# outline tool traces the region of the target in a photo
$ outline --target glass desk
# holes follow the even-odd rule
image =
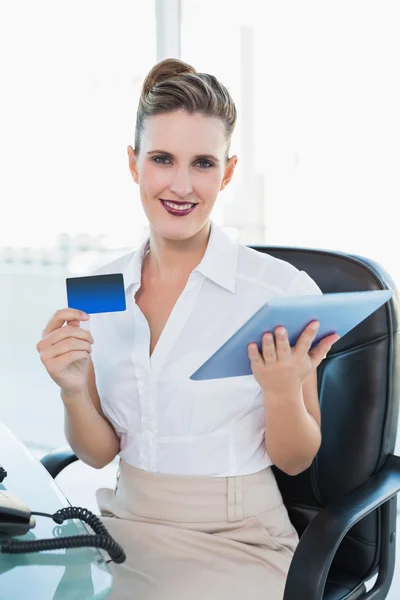
[[[110,594],[112,583],[111,571],[105,561],[109,559],[108,553],[92,548],[74,548],[22,554],[0,554],[0,600],[101,600]],[[52,514],[61,508],[71,506],[58,486],[42,465],[10,431],[5,425],[0,422],[0,462],[8,474],[0,485],[0,489],[6,489],[15,495],[33,511],[46,512]],[[89,526],[78,520],[69,520],[58,526],[52,519],[35,515],[36,526],[23,536],[16,538],[23,540],[58,537],[79,534],[94,534]]]

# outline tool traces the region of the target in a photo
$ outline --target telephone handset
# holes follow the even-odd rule
[[[0,537],[5,536],[13,536],[22,535],[26,533],[36,525],[36,522],[29,508],[24,505],[16,496],[5,490],[0,490]]]

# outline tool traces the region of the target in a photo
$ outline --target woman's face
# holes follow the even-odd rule
[[[151,226],[161,237],[172,240],[185,240],[195,235],[207,224],[213,207],[219,192],[225,187],[232,177],[237,161],[236,155],[226,161],[226,145],[224,125],[220,119],[207,117],[199,113],[191,114],[180,110],[172,113],[156,115],[146,119],[142,136],[139,155],[135,155],[134,150],[129,146],[129,167],[135,182],[139,184],[142,205]]]

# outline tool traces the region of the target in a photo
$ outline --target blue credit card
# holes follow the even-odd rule
[[[95,275],[80,277],[72,277],[66,279],[67,298],[68,307],[84,311],[89,314],[122,311],[126,310],[126,300],[123,276],[122,272],[115,274]]]

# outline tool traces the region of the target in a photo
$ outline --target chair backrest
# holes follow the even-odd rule
[[[388,455],[394,453],[397,429],[400,388],[399,301],[394,283],[386,271],[372,260],[342,253],[301,248],[251,246],[255,249],[291,263],[311,276],[324,293],[387,289],[395,291],[392,299],[336,343],[318,370],[319,397],[322,417],[322,445],[311,467],[297,477],[289,477],[274,467],[279,486],[292,521],[300,536],[315,514],[331,502],[366,480],[382,466]],[[340,545],[332,568],[363,579],[376,570],[380,551],[379,508],[350,530]]]

